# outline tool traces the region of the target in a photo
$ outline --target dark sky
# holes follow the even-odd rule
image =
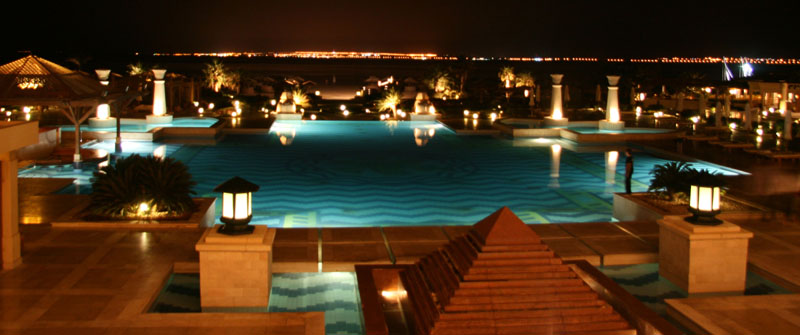
[[[666,0],[634,2],[609,0],[587,1],[408,1],[386,0],[358,1],[268,1],[207,0],[163,1],[63,1],[33,1],[27,10],[7,11],[4,15],[4,53],[29,50],[35,53],[58,52],[90,54],[144,52],[281,51],[312,50],[423,52],[457,55],[497,56],[647,57],[668,56],[717,56],[800,57],[800,12],[788,6],[798,1],[752,1],[748,4],[712,1],[674,1]]]

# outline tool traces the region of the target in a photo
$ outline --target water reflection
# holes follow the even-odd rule
[[[275,134],[275,135],[283,146],[290,146],[295,138],[297,133],[297,129],[294,125],[283,123],[274,123],[271,128],[270,132]]]
[[[415,142],[418,147],[422,147],[426,145],[433,138],[435,134],[435,128],[414,128],[414,136]]]
[[[558,179],[559,179],[560,159],[562,148],[560,144],[551,144],[551,168],[550,175],[551,179],[548,186],[552,188],[558,188],[560,187]]]

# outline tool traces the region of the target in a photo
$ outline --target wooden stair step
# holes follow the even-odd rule
[[[543,250],[542,246],[547,247],[540,242],[538,243],[523,244],[501,245],[486,245],[480,248],[482,252],[510,251],[534,251]]]
[[[517,288],[460,288],[456,290],[453,296],[455,297],[470,296],[495,296],[524,295],[547,294],[563,293],[572,292],[588,292],[592,290],[587,286],[539,286],[541,287]]]
[[[571,278],[555,278],[551,279],[549,278],[539,279],[517,280],[491,281],[464,281],[459,284],[459,288],[500,288],[529,287],[552,286],[583,286],[584,284],[581,279],[575,276]]]
[[[517,259],[513,258],[505,259],[487,259],[477,260],[473,261],[473,267],[478,266],[522,266],[526,265],[549,264],[561,264],[564,262],[562,260],[551,255],[550,256],[540,257],[523,258]]]
[[[570,270],[569,265],[557,264],[548,264],[544,265],[537,265],[515,266],[473,266],[466,274],[494,273],[498,274],[503,273],[536,273],[557,271],[561,272]]]
[[[555,272],[548,272],[526,273],[491,273],[469,274],[463,276],[464,281],[510,280],[538,279],[559,278],[574,278],[578,276],[575,273],[570,271],[559,271]]]
[[[486,259],[496,259],[519,258],[534,258],[541,257],[542,253],[550,251],[545,248],[540,250],[522,251],[491,252],[481,252],[477,254],[477,259],[481,260]]]
[[[450,305],[469,304],[485,304],[489,305],[500,304],[523,303],[551,302],[581,300],[595,300],[599,298],[595,292],[590,290],[586,292],[573,293],[569,292],[565,293],[541,294],[529,295],[497,296],[454,296],[450,298]]]
[[[605,304],[605,306],[578,308],[551,309],[541,310],[511,311],[470,312],[450,313],[444,313],[440,315],[440,321],[469,320],[494,319],[496,320],[541,317],[552,316],[559,316],[563,317],[572,316],[599,315],[612,314],[614,309]]]
[[[438,328],[438,324],[432,331],[431,334],[438,335],[458,335],[487,334],[503,334],[512,335],[523,334],[527,335],[534,334],[567,334],[571,333],[590,334],[636,334],[635,329],[632,329],[625,321],[611,321],[607,322],[601,322],[575,325],[551,324],[498,327],[489,326],[481,327]]]
[[[548,316],[524,318],[506,319],[499,320],[495,319],[459,320],[440,320],[436,322],[434,328],[461,328],[484,327],[489,327],[504,328],[522,326],[551,325],[566,325],[598,323],[624,321],[618,314],[602,314],[600,315],[593,315],[575,316],[566,318],[559,316]]]
[[[482,311],[513,311],[554,309],[565,308],[578,308],[598,306],[609,306],[604,301],[596,299],[591,300],[556,301],[528,303],[515,303],[487,305],[476,305],[472,304],[460,305],[449,305],[444,308],[446,313],[455,312]]]

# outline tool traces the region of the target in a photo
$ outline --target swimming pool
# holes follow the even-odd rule
[[[253,223],[284,227],[340,227],[438,225],[471,225],[502,206],[507,206],[527,223],[611,221],[613,192],[624,191],[624,155],[620,154],[621,146],[584,146],[563,140],[551,140],[533,145],[517,145],[518,141],[485,136],[459,136],[438,122],[317,121],[275,122],[269,133],[229,136],[215,145],[166,144],[143,142],[123,142],[124,154],[149,154],[157,150],[186,163],[198,184],[196,190],[199,196],[220,196],[210,190],[232,176],[242,177],[261,186],[261,190],[253,195]],[[19,177],[79,177],[78,185],[63,191],[89,193],[90,168],[75,174],[70,167],[36,167],[21,172]],[[646,191],[652,165],[666,163],[666,159],[636,152],[633,191]],[[707,163],[694,163],[695,167],[733,174],[738,172]],[[113,141],[95,143],[88,146],[113,152]],[[217,215],[221,205],[218,200]]]
[[[208,128],[217,123],[218,119],[209,117],[208,118],[192,117],[184,117],[180,118],[174,118],[173,122],[168,124],[158,124],[148,123],[143,119],[122,119],[120,128],[122,132],[147,132],[156,128],[168,127],[191,128]],[[85,125],[81,125],[81,131],[102,132],[115,132],[117,127],[108,127],[98,128]],[[74,126],[62,126],[60,127],[62,131],[74,131]]]

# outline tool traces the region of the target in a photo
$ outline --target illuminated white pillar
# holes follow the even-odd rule
[[[559,184],[558,180],[560,175],[560,159],[562,148],[559,144],[551,144],[551,169],[550,174],[551,180],[548,186],[554,188],[558,188]]]
[[[783,138],[788,141],[792,139],[792,115],[791,111],[787,109],[788,89],[788,83],[782,81],[781,86],[781,93],[780,108],[781,112],[784,116],[784,134]]]
[[[552,89],[552,95],[551,112],[552,110],[551,118],[555,120],[563,119],[562,92],[562,88],[561,81],[563,77],[563,74],[550,74],[553,81]]]
[[[568,123],[568,119],[563,117],[562,88],[561,81],[563,77],[563,74],[550,74],[553,82],[552,88],[551,109],[551,116],[545,118],[544,123],[546,126],[557,127],[566,127]]]
[[[606,115],[606,120],[612,122],[616,122],[620,120],[619,104],[618,99],[618,87],[616,86],[621,76],[614,76],[608,75],[607,79],[609,83],[607,100]]]
[[[166,69],[153,69],[152,71],[154,75],[154,84],[153,101],[152,114],[146,116],[147,122],[150,123],[172,123],[172,115],[168,115],[167,111],[165,95],[165,77]]]
[[[609,84],[608,88],[606,112],[606,119],[599,122],[598,127],[602,130],[620,130],[624,129],[624,122],[620,121],[619,98],[619,89],[617,85],[620,78],[620,76],[608,75],[607,78]]]
[[[153,69],[152,71],[154,75],[154,86],[153,101],[152,114],[155,116],[162,116],[166,114],[165,87],[165,76],[166,70],[162,69]]]
[[[111,117],[110,116],[110,107],[108,103],[103,103],[98,105],[96,109],[96,113],[95,117],[89,119],[89,126],[93,128],[108,128],[116,126],[116,119]],[[111,71],[107,69],[96,69],[95,71],[99,81],[101,85],[105,86],[109,86],[109,78]]]

